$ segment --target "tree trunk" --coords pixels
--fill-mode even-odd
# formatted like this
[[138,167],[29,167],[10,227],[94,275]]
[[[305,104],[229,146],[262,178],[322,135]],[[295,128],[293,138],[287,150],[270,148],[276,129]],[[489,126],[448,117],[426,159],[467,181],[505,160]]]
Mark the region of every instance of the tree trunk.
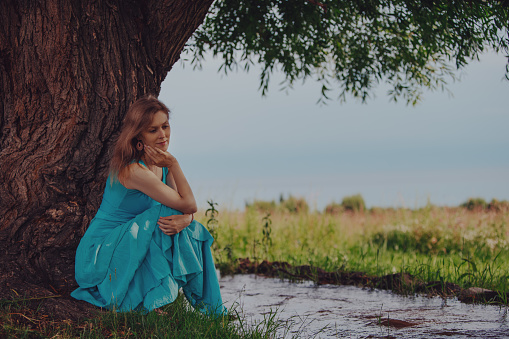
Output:
[[36,285],[64,294],[75,287],[74,276],[74,253],[80,239],[100,204],[113,143],[127,109],[132,102],[145,93],[159,93],[161,83],[172,66],[177,61],[186,42],[204,18],[213,0],[122,0],[1,0],[0,5],[0,290],[0,297],[7,295],[20,286]]

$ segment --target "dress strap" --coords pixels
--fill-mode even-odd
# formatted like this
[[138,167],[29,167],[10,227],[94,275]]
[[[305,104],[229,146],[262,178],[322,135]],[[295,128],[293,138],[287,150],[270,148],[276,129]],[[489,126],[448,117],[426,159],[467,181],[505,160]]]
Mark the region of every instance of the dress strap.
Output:
[[167,184],[167,176],[169,172],[167,167],[163,167],[162,170],[163,168],[163,183]]
[[[168,169],[167,167],[163,167],[162,170],[162,182],[166,184],[167,182],[166,178],[168,174]],[[148,168],[148,166],[144,163],[142,159],[141,159],[137,162],[143,165],[144,167]]]

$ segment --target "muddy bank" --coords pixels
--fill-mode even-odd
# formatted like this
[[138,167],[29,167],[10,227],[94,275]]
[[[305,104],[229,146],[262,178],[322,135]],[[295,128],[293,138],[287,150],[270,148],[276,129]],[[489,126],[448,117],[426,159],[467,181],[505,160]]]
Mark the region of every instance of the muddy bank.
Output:
[[374,288],[388,290],[401,294],[406,294],[421,293],[430,296],[457,297],[459,301],[466,303],[477,303],[508,304],[509,297],[509,293],[504,294],[482,288],[474,287],[463,289],[459,285],[447,282],[438,281],[424,282],[407,273],[399,273],[382,276],[381,277],[371,276],[361,272],[346,272],[342,271],[328,272],[320,268],[307,265],[293,266],[286,262],[273,261],[275,262],[264,261],[260,263],[254,262],[247,258],[238,259],[236,266],[232,269],[221,272],[224,274],[255,274],[267,277],[277,277],[290,280],[305,280],[312,281],[318,285],[343,285]]

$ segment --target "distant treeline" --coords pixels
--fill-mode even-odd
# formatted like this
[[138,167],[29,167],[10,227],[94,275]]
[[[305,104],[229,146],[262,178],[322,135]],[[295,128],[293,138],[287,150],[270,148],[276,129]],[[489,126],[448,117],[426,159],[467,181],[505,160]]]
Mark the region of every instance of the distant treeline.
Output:
[[[281,212],[300,213],[307,213],[309,210],[309,205],[305,199],[301,197],[297,197],[290,195],[286,198],[282,195],[280,195],[279,201],[273,200],[269,201],[261,200],[255,200],[251,202],[245,202],[246,209],[252,209],[267,213]],[[345,196],[340,203],[334,201],[328,204],[323,211],[323,213],[330,214],[337,214],[345,212],[369,212],[373,213],[391,210],[395,210],[398,208],[388,207],[384,208],[380,207],[375,207],[367,208],[364,200],[361,194],[355,194],[357,195]],[[489,202],[482,198],[470,198],[458,207],[473,211],[483,211],[487,210],[498,211],[509,211],[509,201],[493,199]],[[428,203],[427,207],[434,206]]]

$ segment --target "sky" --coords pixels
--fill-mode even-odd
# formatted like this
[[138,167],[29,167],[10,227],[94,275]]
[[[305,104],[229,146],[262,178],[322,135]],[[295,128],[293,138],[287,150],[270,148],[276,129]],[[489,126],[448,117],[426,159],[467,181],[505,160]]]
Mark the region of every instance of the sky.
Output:
[[268,95],[263,98],[259,89],[259,73],[255,71],[225,74],[218,72],[220,61],[208,57],[201,70],[195,70],[186,62],[176,63],[163,83],[159,97],[172,111],[170,119],[172,131],[169,151],[177,157],[192,187],[200,207],[205,207],[210,199],[218,203],[220,208],[240,209],[253,200],[278,200],[280,195],[304,197],[313,209],[323,210],[331,201],[339,202],[346,196],[360,193],[368,206],[415,208],[427,204],[457,206],[471,197],[509,201],[509,81],[504,80],[506,60],[503,54],[488,53],[459,72],[460,80],[448,84],[449,92],[425,92],[423,101],[416,106],[409,106],[402,101],[393,103],[382,86],[375,93],[376,97],[363,104],[352,96],[344,102],[333,100],[326,105],[318,105],[320,85],[309,81],[287,92],[279,90],[280,73],[273,76]]

